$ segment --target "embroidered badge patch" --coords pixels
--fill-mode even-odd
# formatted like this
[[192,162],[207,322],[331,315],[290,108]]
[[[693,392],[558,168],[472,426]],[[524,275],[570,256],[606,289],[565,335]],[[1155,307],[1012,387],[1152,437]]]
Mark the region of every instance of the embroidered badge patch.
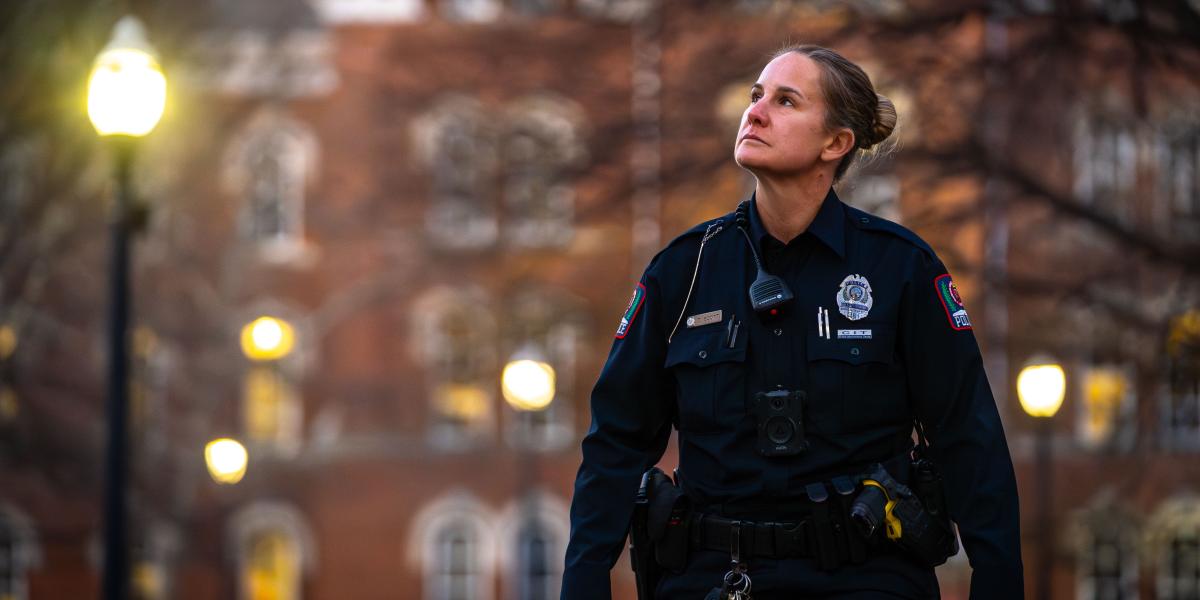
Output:
[[870,285],[866,278],[860,275],[855,274],[847,276],[841,283],[836,298],[837,305],[840,313],[850,320],[858,320],[867,316],[873,304]]
[[971,330],[972,326],[966,310],[958,291],[949,274],[945,274],[934,279],[937,292],[945,310],[951,326],[955,330]]
[[619,326],[616,332],[616,339],[621,339],[625,338],[632,323],[639,311],[645,296],[645,288],[643,284],[639,282],[634,290],[627,308],[623,315]]

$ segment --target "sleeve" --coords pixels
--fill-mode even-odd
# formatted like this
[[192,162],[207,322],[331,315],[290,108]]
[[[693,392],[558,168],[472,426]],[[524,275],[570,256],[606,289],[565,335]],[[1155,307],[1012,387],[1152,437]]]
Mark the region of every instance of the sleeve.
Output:
[[921,253],[902,301],[901,342],[908,373],[909,390],[916,413],[928,437],[931,456],[943,472],[950,515],[956,524],[973,571],[970,596],[973,600],[1022,598],[1024,593],[1018,498],[1014,471],[1004,432],[966,309],[944,265],[937,258]]
[[674,403],[674,388],[664,367],[667,333],[663,317],[664,303],[658,279],[654,275],[658,261],[656,256],[635,288],[617,331],[610,353],[591,395],[591,425],[582,443],[582,462],[577,474],[570,514],[570,538],[567,546],[561,598],[573,600],[611,598],[609,573],[621,554],[632,516],[633,504],[642,473],[660,460],[669,440]]

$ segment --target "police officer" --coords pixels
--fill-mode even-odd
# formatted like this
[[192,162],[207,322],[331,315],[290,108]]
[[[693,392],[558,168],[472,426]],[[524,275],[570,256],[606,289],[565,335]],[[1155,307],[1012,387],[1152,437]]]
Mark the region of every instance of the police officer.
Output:
[[620,322],[612,349],[591,396],[592,424],[582,444],[583,458],[576,480],[562,599],[610,598],[609,573],[623,548],[641,475],[661,458],[673,426],[679,431],[678,485],[689,503],[681,560],[658,581],[656,598],[703,599],[731,568],[731,549],[747,571],[755,598],[937,598],[939,593],[933,567],[877,531],[854,553],[842,494],[850,476],[854,495],[864,490],[862,473],[879,464],[903,483],[915,424],[928,440],[928,453],[944,478],[945,502],[973,567],[971,598],[1022,598],[1023,591],[1017,494],[1011,459],[968,314],[947,270],[929,246],[906,228],[844,205],[831,188],[859,153],[888,138],[898,119],[892,102],[877,94],[864,71],[831,49],[797,45],[775,55],[751,89],[734,148],[735,161],[758,180],[753,195],[734,212],[697,226],[672,242],[649,263]]

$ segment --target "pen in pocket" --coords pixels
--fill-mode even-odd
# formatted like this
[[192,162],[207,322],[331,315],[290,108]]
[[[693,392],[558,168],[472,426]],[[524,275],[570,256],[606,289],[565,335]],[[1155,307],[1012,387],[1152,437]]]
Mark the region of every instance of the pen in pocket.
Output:
[[728,348],[733,348],[736,346],[738,331],[741,323],[736,320],[736,315],[731,315],[730,321],[727,325],[726,340],[726,344]]

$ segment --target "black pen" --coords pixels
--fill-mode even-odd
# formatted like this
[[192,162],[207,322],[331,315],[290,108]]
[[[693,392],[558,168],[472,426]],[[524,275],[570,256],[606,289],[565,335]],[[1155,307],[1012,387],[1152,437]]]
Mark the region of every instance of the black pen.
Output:
[[736,345],[737,339],[740,326],[740,321],[735,323],[733,319],[731,319],[731,323],[732,327],[729,337],[728,347],[733,349]]
[[733,346],[733,332],[734,322],[736,319],[736,315],[731,315],[726,328],[726,346],[732,348]]

